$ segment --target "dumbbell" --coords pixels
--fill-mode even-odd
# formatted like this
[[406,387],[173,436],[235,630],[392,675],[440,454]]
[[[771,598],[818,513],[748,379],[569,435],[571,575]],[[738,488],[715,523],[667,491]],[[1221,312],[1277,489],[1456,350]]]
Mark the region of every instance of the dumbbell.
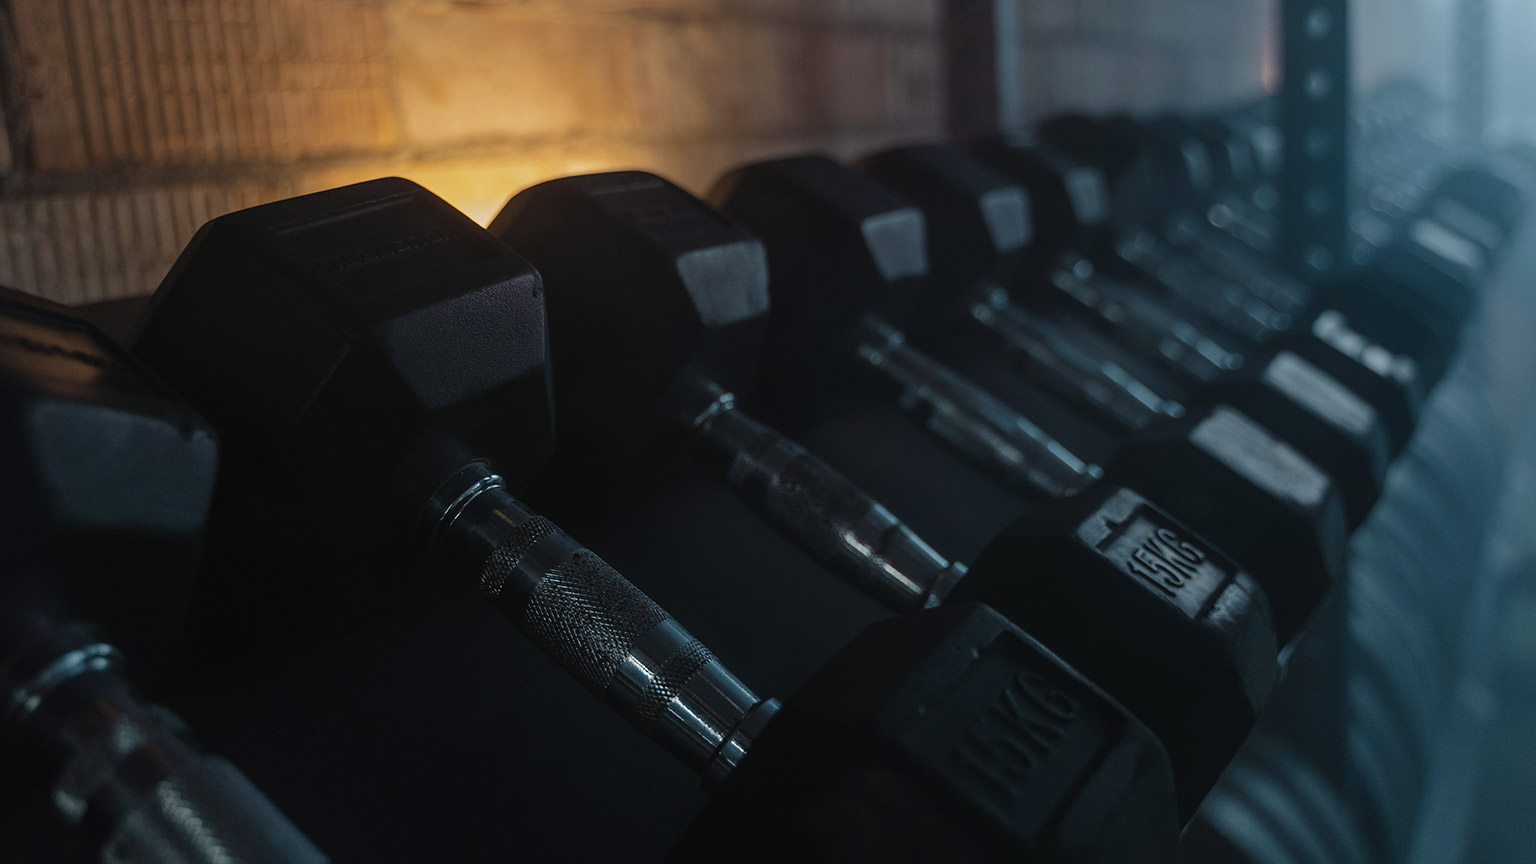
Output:
[[1439,174],[1422,199],[1422,206],[1416,218],[1429,220],[1472,242],[1495,262],[1512,241],[1525,217],[1530,189],[1529,169],[1505,153],[1493,153],[1489,159],[1454,166]]
[[[1313,322],[1314,336],[1323,330],[1323,325],[1341,320],[1362,321],[1375,328],[1386,328],[1392,319],[1382,314],[1380,309],[1368,300],[1368,295],[1340,290],[1332,295],[1336,300],[1333,308],[1319,314]],[[1399,318],[1396,341],[1401,344],[1434,345],[1437,338],[1432,328],[1448,320],[1449,316],[1431,313]],[[1380,360],[1392,356],[1382,351],[1360,351],[1362,339],[1346,330],[1323,339],[1341,350],[1340,354]],[[1380,386],[1387,383],[1377,379],[1377,391],[1371,398],[1372,402],[1383,409],[1390,408],[1394,388]],[[1368,395],[1371,376],[1347,376],[1348,369],[1341,369],[1338,376],[1352,382],[1352,389]],[[1395,437],[1399,443],[1405,440],[1407,432],[1413,428],[1410,421],[1394,424],[1401,432]],[[1387,364],[1361,363],[1381,369],[1401,368],[1410,369],[1418,364]],[[1415,393],[1403,393],[1407,407],[1415,405]],[[1425,268],[1421,268],[1414,278],[1423,282]],[[1413,416],[1406,411],[1397,410],[1399,417]],[[1309,355],[1325,361],[1326,356],[1318,357],[1319,350]],[[1392,411],[1382,410],[1382,417],[1391,416]],[[1401,382],[1409,376],[1392,376]],[[1315,350],[1325,346],[1314,345]]]
[[[1090,445],[1111,459],[1108,474],[1114,483],[1137,490],[1199,535],[1235,557],[1269,595],[1281,643],[1294,636],[1341,566],[1347,529],[1338,495],[1330,477],[1240,412],[1223,405],[1193,412],[1126,440],[1094,433],[1072,410],[1036,390],[1009,392],[1013,405],[907,343],[899,317],[925,289],[927,258],[922,212],[869,179],[823,157],[798,157],[761,163],[727,173],[710,193],[711,200],[762,238],[769,253],[771,318],[761,375],[753,392],[756,403],[782,425],[808,425],[815,414],[832,412],[826,385],[841,377],[858,376],[894,392],[893,401],[939,435],[953,439],[962,423],[976,430],[968,439],[991,445],[978,459],[1000,479],[1036,496],[1055,497],[1088,488],[1107,473],[1041,428],[1046,421],[1073,430],[1075,445]],[[998,469],[997,449],[1051,469],[1051,473]],[[1019,379],[1009,368],[986,385],[1011,388]],[[965,405],[984,405],[986,410],[958,411]],[[1013,404],[1028,404],[1030,414],[1021,413]]]
[[1027,231],[999,231],[999,226],[1027,226],[1031,218],[1025,191],[954,149],[938,145],[913,145],[882,151],[863,161],[863,171],[921,207],[928,227],[936,296],[944,307],[923,315],[928,340],[952,357],[990,341],[1020,360],[1020,369],[1059,395],[1085,406],[1120,432],[1140,431],[1169,414],[1168,406],[1229,404],[1291,444],[1338,482],[1351,527],[1361,523],[1378,496],[1389,458],[1387,436],[1372,407],[1298,351],[1279,349],[1252,370],[1235,371],[1222,381],[1198,388],[1174,379],[1058,309],[1032,310],[1027,303],[1014,303],[1004,284],[1011,281],[1005,274],[1023,269],[1030,239]]
[[[1497,255],[1484,242],[1471,240],[1465,232],[1472,229],[1483,235],[1498,231],[1455,199],[1466,193],[1457,186],[1471,186],[1485,180],[1496,186],[1503,183],[1476,171],[1479,181],[1453,177],[1427,194],[1420,212],[1404,212],[1401,227],[1366,209],[1357,210],[1351,218],[1353,227],[1372,243],[1371,251],[1354,253],[1364,268],[1350,273],[1315,291],[1316,301],[1309,315],[1317,315],[1320,308],[1336,316],[1347,306],[1356,309],[1356,317],[1378,343],[1392,346],[1397,353],[1415,357],[1422,390],[1438,380],[1480,283]],[[1255,284],[1251,268],[1230,274],[1238,284]],[[1510,218],[1510,200],[1496,205],[1504,211],[1493,219],[1497,222]],[[1282,278],[1272,266],[1263,280]],[[1372,199],[1379,197],[1374,191],[1366,196]]]
[[[1203,192],[1217,195],[1205,203],[1203,214],[1182,218],[1168,229],[1167,238],[1217,272],[1245,287],[1290,284],[1304,289],[1287,293],[1300,298],[1309,295],[1308,287],[1284,275],[1266,260],[1274,251],[1278,232],[1273,215],[1280,164],[1278,158],[1264,155],[1268,142],[1279,142],[1280,134],[1271,121],[1242,116],[1163,119],[1157,124],[1176,148],[1180,136],[1193,136],[1200,146],[1189,149],[1190,161],[1199,162],[1205,154],[1214,170],[1215,182]],[[1372,173],[1369,158],[1362,158],[1354,165],[1356,195],[1363,204],[1350,212],[1350,229],[1355,245],[1350,265],[1368,265],[1380,249],[1393,241],[1400,222],[1406,219],[1423,190],[1404,188],[1404,177]],[[1264,301],[1277,298],[1271,287],[1259,294]],[[1429,171],[1430,162],[1414,165],[1417,172]],[[1362,140],[1355,151],[1368,151],[1371,147]],[[1462,220],[1462,230],[1476,223]],[[1174,173],[1182,173],[1180,164],[1173,164]]]
[[5,769],[5,795],[19,806],[47,800],[78,854],[104,862],[324,862],[324,857],[233,765],[198,748],[174,714],[142,699],[128,681],[124,657],[133,658],[150,677],[163,671],[177,645],[219,457],[215,437],[202,420],[97,331],[52,304],[0,288],[0,565],[0,763]]
[[[1431,169],[1422,189],[1406,192],[1385,188],[1396,182],[1391,178],[1360,178],[1368,200],[1376,201],[1383,194],[1403,200],[1401,219],[1411,238],[1430,248],[1457,240],[1471,242],[1486,261],[1474,268],[1474,279],[1482,279],[1508,243],[1524,215],[1525,195],[1520,179],[1524,173],[1511,158],[1496,155],[1473,162],[1468,156],[1453,157],[1450,165]],[[1212,154],[1239,147],[1222,148],[1222,140],[1210,141],[1192,122],[1168,116],[1142,125],[1143,136],[1165,180],[1158,193],[1167,196],[1178,187],[1185,187],[1175,197],[1187,198],[1186,209],[1198,209],[1208,204],[1230,178],[1221,174],[1222,161]],[[1388,238],[1397,231],[1390,226],[1377,232]]]
[[[1138,221],[1153,224],[1166,214],[1182,215],[1191,208],[1203,206],[1210,195],[1220,191],[1208,145],[1182,121],[1169,117],[1142,124],[1122,116],[1101,121],[1078,115],[1062,115],[1041,125],[1039,135],[1048,146],[1067,156],[1094,164],[1111,174],[1125,210],[1133,213]],[[1365,197],[1374,200],[1384,195],[1398,202],[1395,207],[1406,214],[1423,193],[1388,188],[1390,181],[1375,181]],[[1238,216],[1245,206],[1240,201],[1227,202],[1226,217]],[[1380,230],[1389,236],[1394,229],[1387,227]]]
[[[1429,252],[1440,251],[1444,257],[1481,259],[1471,263],[1467,290],[1473,290],[1492,267],[1524,216],[1525,196],[1518,162],[1494,153],[1492,158],[1470,161],[1468,156],[1453,157],[1446,167],[1430,168],[1423,188],[1409,192],[1387,188],[1396,182],[1393,178],[1361,177],[1368,200],[1378,201],[1382,195],[1402,200],[1400,219],[1408,236],[1404,240]],[[1167,177],[1176,178],[1198,202],[1221,188],[1219,182],[1202,182],[1199,176],[1213,174],[1199,165],[1214,165],[1220,161],[1209,158],[1214,148],[1189,123],[1175,118],[1166,118],[1143,125],[1144,136],[1154,150],[1161,152],[1157,160]],[[1390,224],[1374,232],[1389,239],[1400,230]],[[1456,247],[1469,241],[1478,251],[1470,254]]]
[[[629,173],[559,179],[525,190],[505,206],[488,229],[530,261],[544,278],[556,409],[562,431],[560,465],[566,486],[575,481],[606,489],[690,451],[761,516],[823,566],[888,603],[918,608],[947,594],[966,569],[939,554],[870,495],[795,442],[749,416],[736,397],[753,377],[766,323],[768,283],[765,254],[755,238],[679,188],[651,174]],[[505,331],[517,333],[522,324],[508,319]]]
[[[1177,119],[1167,117],[1142,124],[1125,116],[1098,120],[1079,115],[1061,115],[1045,122],[1039,127],[1037,148],[1047,151],[1057,160],[1074,160],[1102,172],[1116,199],[1115,220],[1103,220],[1098,229],[1079,238],[1092,260],[1120,275],[1135,274],[1159,283],[1192,314],[1206,316],[1243,347],[1265,344],[1281,336],[1294,324],[1289,317],[1303,313],[1313,298],[1314,290],[1271,269],[1272,278],[1251,279],[1251,271],[1264,269],[1261,262],[1251,260],[1242,279],[1227,272],[1246,252],[1222,241],[1223,234],[1198,216],[1219,189],[1215,161],[1202,140]],[[982,142],[981,155],[1003,168],[1022,157],[1007,151],[1025,144],[1006,135]],[[1254,220],[1245,217],[1243,202],[1225,202],[1225,217],[1240,224]],[[1209,247],[1220,254],[1199,258],[1196,251]],[[1212,271],[1201,279],[1197,262]]]
[[[1190,816],[1246,736],[1276,674],[1276,645],[1267,597],[1238,566],[1132,490],[1108,487],[1037,508],[990,544],[970,572],[960,566],[911,568],[884,553],[894,517],[835,470],[734,408],[757,369],[754,356],[767,314],[768,263],[760,243],[737,223],[662,178],[637,171],[562,178],[534,186],[512,198],[488,229],[528,259],[544,279],[556,408],[565,447],[578,440],[573,461],[605,466],[641,457],[628,437],[642,437],[651,417],[694,439],[722,476],[835,574],[899,612],[931,606],[953,597],[988,603],[1140,716],[1170,752],[1184,817]],[[603,467],[595,472],[601,485],[623,467]]]
[[977,155],[1029,191],[1041,230],[1031,257],[1046,279],[1038,284],[1062,303],[1078,305],[1117,332],[1119,338],[1181,377],[1204,383],[1219,381],[1244,364],[1244,350],[1285,324],[1287,316],[1271,305],[1291,306],[1296,301],[1284,299],[1290,287],[1279,283],[1269,286],[1275,295],[1256,302],[1209,276],[1162,287],[1135,266],[1115,261],[1112,232],[1103,230],[1111,218],[1134,224],[1151,217],[1151,209],[1144,202],[1138,215],[1113,215],[1128,209],[1122,186],[1112,187],[1101,169],[1067,160],[1015,136],[999,136],[976,143]]
[[[1203,219],[1182,219],[1168,230],[1178,250],[1157,249],[1158,240],[1144,230],[1117,248],[1122,258],[1133,258],[1171,284],[1191,285],[1217,277],[1207,292],[1233,298],[1234,305],[1245,308],[1251,303],[1268,304],[1282,315],[1271,319],[1277,324],[1294,319],[1271,334],[1273,342],[1301,354],[1374,405],[1388,430],[1392,454],[1398,453],[1411,432],[1429,379],[1408,351],[1389,350],[1383,341],[1415,347],[1454,340],[1453,334],[1425,332],[1424,321],[1439,323],[1446,317],[1443,310],[1408,305],[1368,289],[1373,280],[1361,275],[1367,290],[1325,292],[1327,303],[1315,302],[1318,291],[1291,278],[1240,246],[1227,241]],[[1148,127],[1162,132],[1163,141],[1160,177],[1183,176],[1185,180],[1142,187],[1151,199],[1180,198],[1175,189],[1191,186],[1199,165],[1207,163],[1199,143],[1184,133],[1182,125],[1171,120]],[[1000,136],[983,144],[980,152],[1006,174],[1047,189],[1059,181],[1050,176],[1075,169],[1056,167],[1070,162]],[[1071,213],[1058,205],[1051,214]],[[1243,222],[1228,209],[1226,218]],[[1344,306],[1354,308],[1354,314],[1345,316]],[[1079,140],[1076,147],[1091,149]]]
[[242,517],[313,494],[330,517],[318,525],[224,519],[209,541],[235,551],[263,543],[294,557],[278,562],[268,556],[223,587],[226,598],[240,598],[249,575],[279,562],[296,577],[291,590],[315,593],[325,581],[367,591],[422,557],[475,581],[488,600],[589,690],[717,787],[720,793],[683,842],[678,857],[777,850],[825,861],[878,852],[894,860],[1171,860],[1176,824],[1172,783],[1163,749],[1138,721],[1034,641],[984,606],[959,606],[906,616],[869,630],[784,705],[756,696],[669,615],[591,552],[513,497],[512,486],[538,469],[550,443],[550,398],[541,281],[536,271],[497,239],[418,185],[389,178],[220,216],[201,230],[157,291],[134,339],[134,352],[198,405],[240,460],[228,467],[216,505]]
[[[1391,329],[1391,318],[1371,300],[1354,319],[1345,317],[1337,306],[1317,306],[1313,301],[1316,290],[1295,280],[1215,231],[1205,219],[1186,218],[1167,228],[1177,250],[1156,250],[1157,241],[1145,230],[1118,246],[1123,257],[1134,258],[1172,284],[1209,283],[1211,292],[1235,298],[1236,305],[1267,304],[1282,315],[1270,317],[1278,324],[1293,319],[1272,334],[1279,346],[1304,356],[1375,406],[1386,427],[1394,456],[1411,433],[1425,386],[1416,362],[1404,353],[1390,351],[1361,330]],[[1048,189],[1053,181],[1039,163],[1056,166],[1066,161],[1001,137],[984,143],[982,154],[1011,176],[1022,179],[1032,169],[1037,176],[1029,179]],[[1176,151],[1164,159],[1165,174],[1195,173],[1178,167],[1186,162],[1202,163],[1199,146],[1179,146],[1177,138],[1164,149]],[[1178,196],[1161,184],[1153,197]],[[1071,211],[1058,207],[1046,212],[1071,216]],[[1258,351],[1258,361],[1276,349],[1272,347]],[[1242,222],[1229,211],[1226,219]]]
[[[1073,187],[1103,188],[1104,176],[1096,170],[1015,138],[1001,136],[978,143],[974,152],[993,169],[1023,186],[1029,196],[1034,225],[1058,225],[1055,231],[1037,236],[1032,266],[1047,270],[1041,288],[1058,293],[1065,284],[1079,293],[1124,290],[1069,252],[1058,265],[1057,258],[1074,244],[1078,234],[1104,224],[1103,207],[1085,207],[1069,194]],[[1366,400],[1374,408],[1387,433],[1390,453],[1399,453],[1413,430],[1424,391],[1416,361],[1383,347],[1361,330],[1362,322],[1337,310],[1323,309],[1285,345]],[[1125,315],[1114,307],[1099,319],[1127,337],[1125,341],[1163,351],[1165,358],[1173,351],[1161,349],[1160,330],[1135,321],[1121,322]],[[1274,294],[1297,293],[1287,280],[1278,277]],[[1371,321],[1380,323],[1383,316],[1373,308]],[[1215,380],[1228,373],[1216,370],[1206,380]],[[1063,268],[1073,266],[1086,273],[1082,277]],[[1022,294],[1033,280],[1024,280]]]

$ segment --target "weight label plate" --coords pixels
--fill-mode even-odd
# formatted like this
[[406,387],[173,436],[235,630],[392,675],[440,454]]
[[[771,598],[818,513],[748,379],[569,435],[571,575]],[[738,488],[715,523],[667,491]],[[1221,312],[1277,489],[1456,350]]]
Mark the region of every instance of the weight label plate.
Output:
[[1197,618],[1210,600],[1233,575],[1220,565],[1220,559],[1169,520],[1141,505],[1097,544],[1097,550],[1118,567],[1140,580],[1192,619]]
[[1017,634],[1002,632],[983,648],[955,684],[929,705],[928,719],[915,736],[922,739],[910,752],[933,754],[931,767],[965,792],[965,796],[994,811],[1006,822],[1022,832],[1037,832],[1088,769],[1120,727],[1116,713],[1101,697],[1072,679]]

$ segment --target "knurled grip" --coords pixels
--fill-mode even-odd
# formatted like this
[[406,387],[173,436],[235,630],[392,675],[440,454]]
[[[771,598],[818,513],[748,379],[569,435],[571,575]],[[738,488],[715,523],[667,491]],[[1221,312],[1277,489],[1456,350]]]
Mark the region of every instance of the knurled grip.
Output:
[[617,713],[713,783],[729,775],[778,705],[774,700],[762,700],[724,667],[704,646],[664,610],[591,551],[517,500],[485,463],[477,462],[465,466],[446,481],[426,508],[425,534],[470,574],[477,574],[481,593],[539,648]]
[[[637,652],[637,643],[670,617],[663,609],[591,551],[580,546],[546,518],[534,516],[511,530],[488,558],[480,578],[481,592],[536,644],[593,693],[607,698],[619,666]],[[677,653],[660,661],[672,673],[659,679],[664,683],[683,675],[671,688],[660,682],[643,697],[630,719],[646,729],[689,676],[713,657],[696,640],[679,647]],[[507,585],[531,585],[528,594],[505,590]]]
[[323,864],[327,861],[239,771],[221,758],[184,756],[174,765],[166,763],[167,753],[163,750],[139,759],[165,772],[153,786],[144,790],[138,806],[122,816],[102,847],[101,860],[106,864]]
[[704,644],[696,639],[690,639],[663,661],[659,673],[649,679],[632,712],[631,720],[641,732],[649,736],[654,734],[663,712],[666,708],[695,674],[716,659]]
[[55,626],[39,617],[35,632],[23,637],[22,664],[12,663],[0,673],[10,710],[0,725],[0,737],[21,760],[1,766],[12,783],[35,771],[53,805],[93,857],[104,864],[325,864],[325,856],[233,765],[200,749],[189,737],[184,724],[166,709],[141,700],[117,669],[117,653],[79,626]]
[[845,532],[867,516],[876,505],[868,495],[837,471],[774,431],[761,427],[742,442],[724,473],[725,481],[762,514],[791,536],[812,555],[820,559],[831,559],[837,556],[845,545],[843,539]]
[[[618,667],[637,640],[669,616],[661,608],[590,551],[576,547],[552,561],[530,562],[528,554],[544,541],[565,536],[554,524],[536,515],[515,528],[492,553],[479,580],[484,594],[540,647],[596,695],[604,695]],[[503,592],[508,582],[527,584],[519,572],[531,563],[538,569],[532,592],[525,597]]]
[[713,414],[695,432],[703,461],[717,468],[728,485],[761,516],[820,563],[856,587],[890,605],[905,609],[925,605],[936,591],[945,591],[965,570],[938,554],[879,502],[838,471],[786,437],[735,408]]

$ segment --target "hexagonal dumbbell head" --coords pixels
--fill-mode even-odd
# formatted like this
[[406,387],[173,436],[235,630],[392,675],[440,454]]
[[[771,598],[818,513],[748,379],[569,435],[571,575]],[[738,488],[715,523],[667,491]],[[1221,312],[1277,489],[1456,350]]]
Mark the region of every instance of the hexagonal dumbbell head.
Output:
[[6,592],[8,610],[22,596],[61,607],[48,612],[92,620],[133,659],[138,670],[154,673],[169,661],[182,630],[217,468],[218,448],[211,430],[192,410],[100,332],[56,306],[0,288],[0,478],[0,588]]
[[952,602],[985,601],[1122,702],[1156,734],[1168,751],[1179,792],[1181,815],[1189,819],[1250,732],[1277,676],[1277,648],[1268,600],[1255,581],[1226,556],[1133,491],[1101,485],[1088,492],[1029,512],[991,542],[949,597]]
[[[1250,419],[1229,408],[1217,408],[1217,423],[1180,422],[1134,440],[1115,457],[1126,479],[1122,481],[1172,512],[1179,520],[1244,562],[1270,594],[1281,639],[1288,640],[1321,598],[1341,564],[1346,526],[1335,483],[1307,460]],[[876,257],[885,245],[862,236],[848,214],[884,207],[892,221],[908,222],[909,211],[919,215],[909,223],[922,238],[921,211],[857,173],[819,158],[814,160],[820,185],[813,192],[801,188],[800,178],[783,179],[778,166],[798,160],[765,163],[732,173],[737,185],[722,182],[720,193],[752,185],[752,195],[723,194],[727,208],[761,235],[769,251],[774,293],[785,283],[826,303],[836,302],[836,295],[861,293],[836,276],[831,262]],[[898,288],[921,288],[922,270],[888,280]],[[1204,506],[1219,488],[1232,507]],[[878,267],[862,274],[862,284],[882,279]],[[800,224],[823,221],[822,231],[806,232]],[[1035,487],[1054,496],[1067,486],[1054,484],[1055,488]],[[1006,407],[1021,423],[1030,420]],[[775,366],[765,363],[765,379]],[[1195,415],[1202,419],[1214,413],[1208,410]],[[778,267],[781,259],[794,275]],[[1053,440],[1052,453],[1064,449]],[[801,403],[809,384],[802,384]]]
[[764,162],[737,169],[720,178],[707,200],[741,222],[765,242],[772,276],[770,326],[762,363],[763,374],[755,390],[766,415],[787,427],[804,419],[828,367],[836,363],[840,352],[850,348],[854,324],[869,311],[901,322],[913,308],[928,267],[922,214],[916,207],[824,156],[802,156]]
[[1148,155],[1143,151],[1139,124],[1131,117],[1124,115],[1092,116],[1070,112],[1053,115],[1036,124],[1035,132],[1040,142],[1052,150],[1091,164],[1102,166],[1115,180],[1132,169]]
[[1338,309],[1324,308],[1312,317],[1306,334],[1287,343],[1289,347],[1355,392],[1373,407],[1387,441],[1389,455],[1395,458],[1406,445],[1416,426],[1424,395],[1418,364],[1410,357],[1389,351],[1358,330],[1357,323]]
[[1280,350],[1266,360],[1261,368],[1241,372],[1231,386],[1217,386],[1206,392],[1206,402],[1221,402],[1233,406],[1294,447],[1333,479],[1344,505],[1349,527],[1361,525],[1379,498],[1392,455],[1388,432],[1375,407],[1301,354],[1290,350]]
[[[1140,122],[1137,126],[1141,148],[1150,152],[1165,174],[1164,187],[1171,186],[1180,197],[1180,204],[1192,210],[1200,210],[1220,190],[1221,168],[1207,141],[1198,135],[1184,119],[1171,115],[1165,115]],[[1172,213],[1162,212],[1164,218]]]
[[998,133],[977,139],[968,146],[972,154],[1027,190],[1031,202],[1035,237],[1041,263],[1047,263],[1080,239],[1084,231],[1102,226],[1110,216],[1108,178],[1097,168],[1072,160],[1039,146],[1034,139],[1014,133]]
[[133,351],[208,417],[225,441],[228,460],[215,505],[209,552],[242,576],[222,579],[212,600],[223,614],[221,632],[237,621],[258,624],[269,612],[308,618],[333,612],[345,597],[365,597],[377,590],[425,501],[447,475],[471,459],[489,458],[513,488],[528,482],[553,447],[541,290],[538,274],[505,245],[437,197],[408,180],[382,179],[256,207],[217,218],[202,228],[162,283],[138,328]]
[[[1277,349],[1268,347],[1246,373],[1224,376],[1242,381],[1239,387],[1204,393],[1230,401],[1246,400],[1239,407],[1288,440],[1309,444],[1307,455],[1342,481],[1349,491],[1347,498],[1352,522],[1364,517],[1379,490],[1386,459],[1398,451],[1413,429],[1421,396],[1417,368],[1410,358],[1389,352],[1356,329],[1356,323],[1335,309],[1303,315],[1311,324],[1283,337],[1284,358],[1272,356]],[[979,143],[977,152],[1015,180],[1030,184],[1032,200],[1043,195],[1065,198],[1067,165],[1025,144],[997,137]],[[1251,273],[1242,279],[1271,281],[1274,271],[1239,259],[1234,265]],[[1300,305],[1310,290],[1281,288]],[[1231,265],[1231,258],[1224,253],[1218,256]]]
[[1422,211],[1462,234],[1496,257],[1510,241],[1522,222],[1528,205],[1524,177],[1512,170],[1508,161],[1496,160],[1489,166],[1465,166],[1446,172],[1423,197]]
[[678,423],[690,420],[720,393],[745,392],[756,373],[768,316],[768,271],[763,245],[746,230],[666,180],[640,171],[561,178],[534,186],[512,198],[488,229],[535,264],[545,281],[555,396],[564,452],[579,451],[584,460],[596,455],[633,457],[635,439],[677,438]]
[[[1106,221],[1122,227],[1153,223],[1164,214],[1166,202],[1185,207],[1190,197],[1183,154],[1175,150],[1149,146],[1142,123],[1127,115],[1093,116],[1061,114],[1038,123],[1034,131],[1040,146],[1069,161],[1091,166],[1104,173],[1106,199],[1111,203],[1105,209]],[[1160,188],[1176,200],[1162,202],[1148,190]]]
[[1330,478],[1295,451],[1234,408],[1219,406],[1202,408],[1132,438],[1118,450],[1105,469],[1109,479],[1145,493],[1178,520],[1238,556],[1269,596],[1280,645],[1293,638],[1343,569],[1348,535],[1341,498]]
[[567,178],[540,184],[514,197],[490,228],[528,257],[544,277],[550,318],[557,410],[562,430],[561,487],[597,483],[610,499],[621,479],[637,479],[637,472],[664,470],[685,448],[710,468],[766,521],[835,573],[878,592],[887,589],[919,604],[931,585],[947,580],[956,569],[864,491],[791,440],[747,415],[737,404],[755,376],[768,313],[768,273],[764,247],[749,232],[698,199],[655,175],[628,172]]
[[1250,139],[1227,124],[1222,118],[1194,116],[1173,118],[1192,135],[1202,142],[1210,155],[1220,188],[1230,193],[1249,188],[1258,178],[1258,159]]
[[[1035,292],[1017,289],[1032,284],[1045,257],[1040,245],[1031,243],[1032,197],[1021,185],[955,148],[936,144],[886,150],[862,162],[863,170],[920,206],[926,216],[937,306],[949,306],[926,316],[932,327],[941,330],[938,338],[963,354],[979,349],[1008,356],[1030,378],[1071,402],[1088,408],[1115,426],[1139,430],[1163,417],[1181,414],[1180,394],[1160,381],[1150,379],[1140,360],[1084,321],[1024,306],[1017,297]],[[1063,181],[1054,186],[1065,208],[1071,209]],[[1046,217],[1056,232],[1062,219],[1053,214]],[[1060,181],[1067,173],[1042,166]]]
[[898,147],[879,152],[859,162],[860,170],[922,207],[928,226],[933,280],[943,286],[967,286],[996,267],[1021,256],[1032,242],[1034,230],[1029,198],[1024,189],[946,145],[930,144]]
[[1116,862],[1172,860],[1177,821],[1166,754],[1153,736],[1123,709],[994,610],[962,603],[882,622],[866,630],[790,698],[673,853],[676,860],[785,855],[807,860]]
[[1409,227],[1407,236],[1384,247],[1366,268],[1349,275],[1346,287],[1329,295],[1329,307],[1345,315],[1384,349],[1411,359],[1417,366],[1419,385],[1426,390],[1433,388],[1448,367],[1465,321],[1476,306],[1479,275],[1486,266],[1486,255],[1472,243],[1431,220],[1419,219]]

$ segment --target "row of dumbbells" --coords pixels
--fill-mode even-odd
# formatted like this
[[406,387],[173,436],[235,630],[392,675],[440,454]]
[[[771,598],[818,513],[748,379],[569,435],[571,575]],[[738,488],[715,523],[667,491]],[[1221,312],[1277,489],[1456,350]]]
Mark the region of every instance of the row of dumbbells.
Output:
[[[1352,272],[1337,284],[1308,284],[1282,274],[1207,208],[1239,209],[1244,133],[1213,121],[1136,124],[1061,117],[1027,138],[891,149],[849,168],[818,156],[776,160],[731,171],[704,201],[654,175],[632,172],[552,180],[516,195],[486,230],[407,180],[374,181],[233,213],[204,226],[137,320],[127,353],[65,311],[16,294],[5,298],[6,448],[15,495],[6,508],[8,733],[69,819],[119,860],[206,859],[223,843],[248,860],[318,860],[318,854],[225,765],[184,746],[172,720],[134,700],[116,670],[117,645],[149,671],[170,658],[185,620],[189,653],[203,656],[293,639],[433,561],[470,579],[500,611],[604,701],[703,775],[718,793],[673,854],[880,854],[903,860],[1169,860],[1184,825],[1244,739],[1278,673],[1278,658],[1342,570],[1345,541],[1377,500],[1386,467],[1412,433],[1418,404],[1446,367],[1481,277],[1404,230],[1380,256],[1417,264]],[[656,465],[692,454],[812,561],[902,613],[864,632],[785,702],[760,697],[646,595],[516,496],[568,510],[645,488]],[[856,404],[865,420],[903,429],[902,460],[952,459],[966,479],[954,490],[911,488],[920,473],[817,436]],[[1492,262],[1519,217],[1484,170],[1450,175],[1412,218],[1436,221],[1434,204],[1448,201],[1499,226],[1499,245],[1436,222]],[[1169,169],[1203,149],[1220,173],[1202,180]],[[102,626],[110,642],[70,623],[80,614]]]
[[[1447,786],[1465,755],[1454,752],[1468,734],[1456,719],[1469,708],[1466,656],[1476,656],[1479,635],[1478,604],[1487,602],[1486,550],[1514,460],[1512,436],[1526,401],[1508,371],[1529,365],[1518,344],[1498,337],[1508,324],[1528,318],[1507,277],[1492,314],[1486,311],[1427,409],[1408,454],[1395,465],[1389,489],[1367,530],[1354,537],[1346,597],[1329,647],[1312,665],[1291,663],[1286,686],[1272,701],[1287,708],[1269,718],[1212,795],[1182,845],[1186,861],[1383,862],[1409,860],[1411,847],[1449,843]],[[1392,237],[1408,232],[1464,261],[1474,261],[1505,243],[1495,222],[1454,200],[1427,201],[1432,220],[1417,214],[1431,190],[1469,162],[1480,162],[1493,173],[1517,178],[1530,158],[1528,144],[1484,154],[1435,129],[1436,105],[1419,89],[1399,84],[1371,99],[1356,117],[1356,256],[1366,261]],[[1337,687],[1331,725],[1290,710],[1293,695],[1323,682]],[[1464,196],[1486,179],[1464,174]],[[1443,234],[1435,221],[1456,229]]]

